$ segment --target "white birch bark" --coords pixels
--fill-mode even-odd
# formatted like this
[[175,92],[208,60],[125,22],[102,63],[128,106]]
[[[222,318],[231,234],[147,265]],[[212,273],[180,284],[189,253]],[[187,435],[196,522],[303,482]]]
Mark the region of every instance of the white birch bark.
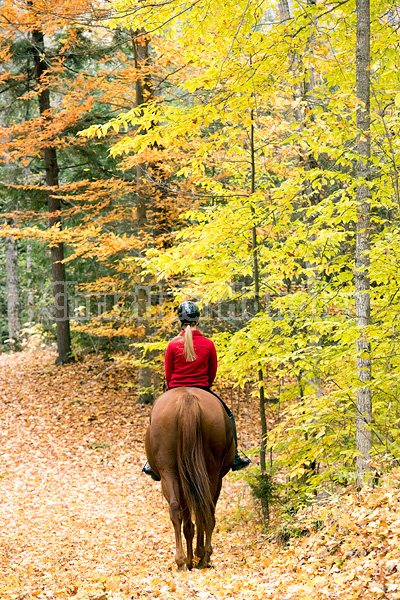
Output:
[[34,317],[34,297],[32,285],[33,280],[32,273],[32,245],[28,241],[26,251],[26,259],[27,281],[27,297],[28,323],[30,327],[33,323]]
[[369,177],[369,161],[371,149],[370,135],[370,0],[356,0],[357,22],[356,72],[357,98],[360,104],[357,113],[357,125],[359,132],[357,144],[358,160],[356,167],[356,175],[360,180],[357,190],[357,216],[356,239],[355,274],[355,299],[356,323],[359,330],[359,336],[357,340],[357,371],[360,385],[357,391],[356,442],[357,449],[360,454],[357,458],[357,487],[362,487],[365,482],[372,443],[372,437],[369,425],[372,419],[372,391],[369,384],[372,378],[371,365],[370,346],[365,336],[365,329],[370,323],[369,267],[370,263],[370,204],[371,192],[365,182]]

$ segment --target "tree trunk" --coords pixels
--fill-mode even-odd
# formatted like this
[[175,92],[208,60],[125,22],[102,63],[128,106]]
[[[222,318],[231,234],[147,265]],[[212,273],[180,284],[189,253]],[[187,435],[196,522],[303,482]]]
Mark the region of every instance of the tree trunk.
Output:
[[[259,364],[258,374],[259,388],[259,400],[261,424],[262,428],[261,434],[260,455],[261,472],[265,472],[266,468],[266,448],[267,426],[265,407],[264,376],[262,368]],[[252,231],[252,243],[253,265],[253,276],[255,299],[254,307],[256,315],[260,309],[259,271],[258,258],[258,247],[256,227],[253,222]],[[251,109],[250,151],[251,153],[251,194],[255,194],[255,154],[254,131],[254,111]],[[254,218],[255,210],[251,203],[251,213]]]
[[27,254],[26,259],[27,281],[27,295],[28,323],[30,327],[33,324],[34,318],[34,295],[32,285],[33,280],[32,273],[32,246],[29,242],[27,243],[26,254]]
[[[259,364],[258,372],[259,394],[259,405],[261,424],[260,457],[260,464],[262,476],[266,473],[266,457],[267,433],[267,423],[265,406],[264,374],[261,364]],[[256,226],[253,221],[252,230],[253,275],[255,300],[254,305],[255,315],[260,311],[260,285],[258,255],[258,246]],[[250,134],[251,181],[251,194],[254,194],[256,189],[255,180],[255,152],[254,129],[254,113],[253,108],[250,112],[251,119]],[[269,502],[267,497],[261,497],[261,503],[264,523],[269,524]],[[251,213],[254,220],[255,210],[251,202]]]
[[[140,106],[149,100],[152,95],[152,87],[150,78],[146,70],[149,60],[149,40],[143,31],[143,37],[136,38],[134,41],[135,67],[140,76],[136,79],[136,106]],[[144,230],[147,225],[147,211],[145,190],[146,176],[146,164],[141,164],[137,166],[137,222],[139,230]],[[138,35],[140,32],[136,32]]]
[[282,23],[290,19],[290,12],[288,2],[287,0],[279,0],[279,13],[280,23]]
[[[64,248],[63,243],[57,243],[51,247],[52,276],[54,299],[54,316],[56,321],[58,356],[55,364],[62,364],[70,361],[71,349],[69,315],[65,266],[63,262],[64,258]],[[49,227],[61,227],[61,204],[57,194],[53,195],[59,184],[58,177],[59,172],[56,149],[50,145],[44,148],[43,154],[46,172],[46,183],[48,187],[48,193]],[[32,34],[36,81],[39,88],[38,96],[40,116],[47,122],[50,118],[50,96],[49,89],[43,86],[42,77],[47,68],[45,58],[44,35],[42,31],[35,29]]]
[[8,330],[9,344],[11,349],[17,349],[18,347],[21,325],[20,312],[21,314],[20,291],[20,285],[18,269],[18,249],[17,240],[12,236],[7,236],[5,240],[6,268],[6,284],[7,302],[8,324]]
[[[151,82],[146,72],[146,68],[149,60],[149,42],[147,37],[145,35],[134,40],[135,60],[135,67],[140,75],[136,82],[136,105],[140,106],[150,98],[152,94],[152,89]],[[147,228],[147,210],[145,189],[146,189],[146,164],[139,164],[137,167],[137,192],[136,196],[137,218],[137,224],[139,231],[145,232]],[[152,389],[151,367],[146,366],[140,366],[138,373],[138,403],[143,404],[151,404],[155,398]],[[144,328],[144,336],[145,338],[150,334],[147,318],[147,306],[148,302],[146,286],[147,281],[145,279],[139,283],[138,294],[138,317],[139,321]],[[145,358],[142,351],[142,360]]]
[[356,0],[357,22],[356,73],[357,98],[360,104],[357,113],[358,139],[357,143],[358,161],[356,167],[356,176],[360,181],[357,188],[357,215],[356,238],[355,275],[355,298],[356,324],[359,331],[359,336],[357,342],[357,369],[360,386],[357,391],[356,442],[357,449],[360,454],[357,458],[357,484],[359,488],[365,484],[366,472],[371,469],[368,465],[372,443],[371,433],[369,426],[372,419],[371,360],[370,345],[365,336],[365,329],[370,323],[370,285],[369,281],[370,251],[370,203],[371,193],[369,187],[365,183],[370,177],[370,167],[369,163],[371,146],[370,137],[370,5],[369,0]]
[[[137,402],[140,404],[151,404],[154,399],[151,368],[148,366],[140,366],[138,372],[138,398]],[[138,296],[138,317],[144,329],[144,337],[146,338],[150,333],[147,321],[148,314],[147,316],[148,299],[148,293],[147,286],[143,283],[139,283]],[[142,353],[141,360],[150,359],[150,355],[145,356],[143,350]]]

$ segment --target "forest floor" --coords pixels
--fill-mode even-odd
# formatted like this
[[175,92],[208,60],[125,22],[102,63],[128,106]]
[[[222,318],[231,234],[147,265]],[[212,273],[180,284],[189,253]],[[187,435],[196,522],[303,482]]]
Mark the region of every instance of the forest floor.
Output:
[[[145,459],[143,440],[150,407],[137,405],[131,385],[135,380],[134,371],[118,361],[106,363],[94,355],[62,368],[54,366],[54,354],[44,351],[0,355],[0,600],[21,600],[85,599],[92,600],[165,599],[234,600],[273,599],[400,598],[400,472],[395,473],[378,488],[358,494],[354,491],[331,497],[326,505],[309,507],[302,516],[303,527],[308,527],[309,535],[293,541],[284,549],[263,533],[245,480],[231,474],[226,477],[218,506],[212,569],[179,573],[175,571],[173,534],[166,503],[160,492],[160,486],[140,472]],[[239,430],[242,434],[242,447],[256,447],[258,434],[257,408],[242,400],[239,406]],[[323,525],[318,531],[313,531],[313,523]]]

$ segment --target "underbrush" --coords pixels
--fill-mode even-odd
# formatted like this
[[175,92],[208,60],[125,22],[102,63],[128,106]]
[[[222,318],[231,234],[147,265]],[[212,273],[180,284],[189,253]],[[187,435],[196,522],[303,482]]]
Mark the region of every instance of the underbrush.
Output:
[[[279,482],[277,478],[277,473],[261,473],[252,471],[247,474],[247,480],[249,484],[255,507],[262,523],[262,527],[269,541],[285,547],[292,540],[310,536],[331,524],[333,516],[340,514],[343,498],[359,494],[355,485],[344,486],[332,483],[323,487],[316,485],[317,478],[310,477],[309,481],[301,482],[297,481]],[[390,489],[400,488],[399,471],[395,469],[380,478],[370,478],[374,488],[367,488],[362,493],[377,491],[381,488]]]

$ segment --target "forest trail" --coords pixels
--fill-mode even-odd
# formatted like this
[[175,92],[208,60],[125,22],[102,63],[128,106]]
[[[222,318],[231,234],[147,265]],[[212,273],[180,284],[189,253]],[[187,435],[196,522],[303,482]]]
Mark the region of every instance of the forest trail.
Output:
[[[243,482],[230,475],[226,478],[217,512],[217,525],[214,537],[213,569],[180,574],[175,571],[173,534],[166,503],[161,496],[160,487],[141,473],[144,456],[143,439],[150,409],[136,404],[129,382],[135,373],[128,368],[91,357],[60,369],[55,367],[53,353],[36,352],[0,356],[0,398],[2,419],[0,457],[0,599],[16,600],[86,599],[90,600],[169,599],[195,598],[201,600],[228,599],[371,598],[400,598],[397,569],[400,527],[399,489],[390,490],[390,498],[381,491],[374,498],[386,515],[387,545],[382,542],[381,520],[374,518],[370,531],[365,516],[371,513],[371,504],[358,508],[358,519],[364,519],[366,537],[352,535],[353,523],[336,524],[336,529],[321,538],[317,534],[298,542],[284,551],[266,540],[254,522],[250,497]],[[375,552],[355,555],[351,547],[361,548],[373,539]],[[349,544],[342,560],[329,544],[336,539],[338,545]],[[390,540],[388,529],[396,536]]]
[[235,594],[243,586],[243,596],[249,598],[248,587],[243,585],[243,576],[251,572],[241,566],[254,559],[244,531],[227,532],[230,526],[224,518],[224,512],[234,513],[243,492],[243,482],[227,482],[218,511],[218,524],[214,542],[214,571],[175,574],[173,530],[169,520],[167,505],[161,495],[160,486],[140,472],[145,458],[143,439],[151,408],[137,405],[128,380],[130,370],[91,358],[59,369],[54,367],[54,354],[28,353],[0,356],[0,389],[2,418],[0,468],[0,597],[13,599],[48,598],[167,598],[218,598],[223,573],[225,581],[223,597],[227,597],[229,586]]

